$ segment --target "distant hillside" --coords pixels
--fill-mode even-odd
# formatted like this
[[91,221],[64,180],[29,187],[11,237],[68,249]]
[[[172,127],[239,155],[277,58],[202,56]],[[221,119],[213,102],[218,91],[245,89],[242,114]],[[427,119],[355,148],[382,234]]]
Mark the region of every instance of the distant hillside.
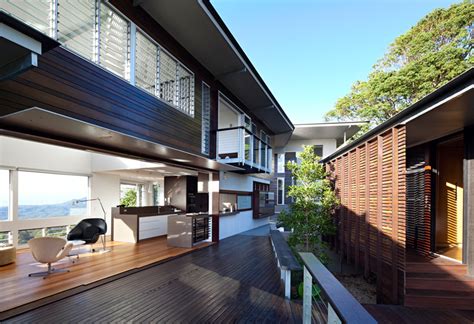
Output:
[[[82,202],[75,204],[73,203],[77,200],[82,200],[87,198],[81,198],[77,199],[71,200],[65,202],[56,204],[36,205],[19,205],[19,219],[30,219],[52,217],[70,216],[77,215],[82,215],[86,212],[87,204],[86,202]],[[8,217],[8,211],[7,207],[0,207],[0,220],[6,220]]]

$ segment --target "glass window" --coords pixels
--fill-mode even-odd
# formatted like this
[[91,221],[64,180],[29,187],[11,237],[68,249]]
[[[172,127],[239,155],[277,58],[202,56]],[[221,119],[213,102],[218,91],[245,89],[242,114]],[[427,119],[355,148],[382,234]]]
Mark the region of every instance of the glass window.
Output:
[[181,65],[178,65],[178,108],[189,115],[194,116],[194,78],[192,74],[185,68]]
[[237,198],[237,206],[238,210],[252,209],[252,196],[250,195],[238,195]]
[[87,214],[87,202],[81,202],[81,200],[87,199],[89,189],[87,176],[66,175],[42,173],[20,171],[18,174],[19,178],[18,191],[18,199],[19,203],[18,210],[18,219],[30,219],[71,216],[82,216]]
[[59,0],[58,5],[58,41],[75,52],[90,60],[94,60],[95,22],[95,0],[72,1],[68,0]]
[[24,245],[28,243],[28,241],[34,238],[43,237],[43,229],[39,228],[35,229],[19,230],[18,233],[18,245]]
[[7,245],[12,244],[11,239],[11,232],[6,231],[2,231],[1,233],[0,231],[0,246],[3,245]]
[[169,55],[162,50],[160,52],[160,70],[159,74],[160,80],[160,98],[172,105],[176,105],[177,101],[176,94],[176,82],[177,62]]
[[134,184],[126,184],[122,183],[121,185],[120,183],[120,203],[121,205],[125,205],[127,207],[136,207],[137,205],[137,186]]
[[158,74],[158,65],[157,61],[158,57],[158,47],[141,32],[136,32],[136,41],[135,74],[135,82],[137,86],[154,95],[156,94],[156,86]]
[[233,212],[236,210],[237,198],[236,194],[226,193],[221,193],[220,196],[220,212],[226,213],[227,212]]
[[52,36],[52,26],[50,25],[52,21],[50,18],[52,15],[52,0],[26,0],[22,1],[16,0],[0,0],[0,9],[1,9],[13,15],[17,18],[23,21],[34,28],[47,35]]
[[277,154],[277,173],[284,173],[285,171],[285,154],[283,153],[279,153],[281,154]]
[[202,153],[208,155],[209,155],[210,141],[210,87],[206,84],[202,82]]
[[9,171],[7,170],[0,170],[0,221],[8,220],[9,198],[10,196],[9,191],[10,193],[9,178]]
[[56,227],[50,227],[46,228],[46,236],[49,237],[60,237],[65,238],[67,234],[67,226],[58,226]]
[[129,49],[128,22],[112,9],[103,3],[101,3],[100,14],[100,64],[110,71],[124,78],[127,78],[128,55]]
[[279,205],[283,205],[285,204],[284,189],[284,178],[278,178],[277,181],[277,204]]
[[322,157],[323,155],[323,146],[320,145],[316,145],[312,148],[314,148],[314,152],[317,156]]

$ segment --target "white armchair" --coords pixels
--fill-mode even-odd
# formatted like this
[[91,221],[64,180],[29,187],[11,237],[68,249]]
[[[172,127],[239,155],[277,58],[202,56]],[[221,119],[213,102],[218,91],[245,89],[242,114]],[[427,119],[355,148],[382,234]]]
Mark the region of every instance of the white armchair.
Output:
[[48,264],[48,270],[46,271],[29,274],[30,277],[43,277],[44,280],[48,276],[53,273],[66,272],[70,271],[66,269],[58,269],[52,268],[52,263],[58,261],[67,256],[73,247],[73,243],[68,243],[65,239],[61,238],[53,237],[41,237],[39,238],[35,238],[28,241],[29,246],[32,254],[35,260],[39,262]]

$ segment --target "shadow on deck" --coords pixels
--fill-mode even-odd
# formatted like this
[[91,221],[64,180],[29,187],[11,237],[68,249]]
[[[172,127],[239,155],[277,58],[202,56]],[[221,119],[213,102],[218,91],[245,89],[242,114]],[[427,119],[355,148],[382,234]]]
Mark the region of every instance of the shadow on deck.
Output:
[[65,298],[61,299],[19,315],[8,320],[14,322],[66,322],[70,321],[105,322],[117,321],[156,322],[208,322],[212,321],[223,322],[246,321],[267,322],[301,322],[302,304],[284,299],[279,273],[268,236],[239,235],[223,240],[218,244],[192,253],[165,263],[157,265]]

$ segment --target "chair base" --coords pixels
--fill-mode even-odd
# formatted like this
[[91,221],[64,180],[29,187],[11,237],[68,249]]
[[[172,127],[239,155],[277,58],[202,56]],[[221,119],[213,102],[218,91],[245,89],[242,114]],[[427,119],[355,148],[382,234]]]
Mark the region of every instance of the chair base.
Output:
[[43,277],[43,279],[46,279],[49,275],[57,273],[66,273],[71,271],[67,269],[58,269],[52,268],[51,264],[49,262],[48,266],[48,270],[47,271],[32,273],[27,276],[32,277]]

